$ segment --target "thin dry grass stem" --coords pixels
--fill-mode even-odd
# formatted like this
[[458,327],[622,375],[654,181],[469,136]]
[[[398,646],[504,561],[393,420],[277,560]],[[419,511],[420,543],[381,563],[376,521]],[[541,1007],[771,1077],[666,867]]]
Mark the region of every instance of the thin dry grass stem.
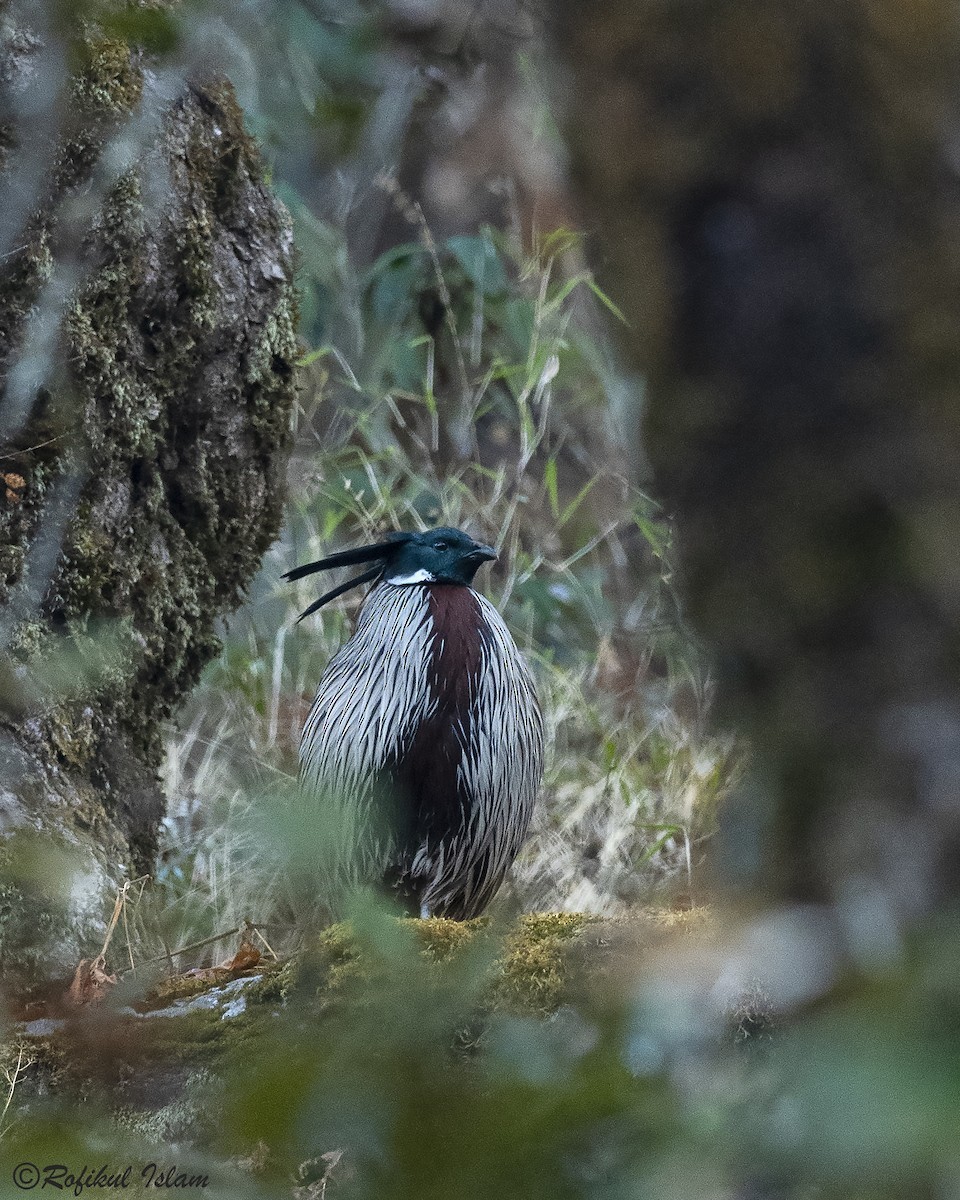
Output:
[[[252,933],[260,939],[273,957],[278,961],[278,957],[262,934],[262,930],[276,927],[268,924],[258,924],[247,921],[243,921],[236,927],[172,950],[165,948],[164,953],[145,959],[138,965],[142,968],[165,960],[172,964],[174,958],[209,946],[241,933]],[[121,979],[137,969],[132,967],[120,972]]]
[[71,430],[67,433],[63,433],[27,447],[22,450],[18,450],[4,454],[0,454],[0,462],[12,458],[19,458],[75,435],[76,430]]
[[534,373],[536,360],[539,351],[540,339],[546,308],[549,285],[554,261],[552,256],[544,266],[540,274],[539,286],[534,311],[534,335],[531,339],[528,350],[527,365],[528,377]]
[[558,356],[554,354],[549,356],[539,377],[533,401],[533,410],[540,409],[536,436],[538,445],[542,443],[547,435],[550,417],[552,393],[550,385],[558,374],[560,365]]
[[692,898],[693,893],[693,872],[690,835],[686,825],[682,829],[684,841],[684,854],[686,870],[688,891]]
[[0,1110],[0,1141],[14,1125],[12,1121],[8,1123],[7,1119],[17,1088],[22,1076],[35,1061],[27,1046],[22,1042],[17,1045],[17,1062],[10,1067],[3,1069],[2,1074],[7,1086],[7,1092],[2,1110]]
[[419,203],[414,201],[412,206],[421,241],[430,257],[438,290],[444,307],[444,319],[453,343],[460,384],[461,403],[466,403],[470,393],[469,376],[463,354],[451,296],[444,275],[436,243]]
[[[470,365],[475,370],[480,367],[482,358],[482,349],[485,314],[483,291],[480,287],[474,289],[472,309],[470,347]],[[472,407],[474,414],[479,398],[479,394],[474,390]]]
[[14,256],[27,250],[30,248],[30,243],[24,243],[19,246],[13,248],[0,255],[0,260]]
[[279,957],[261,931],[262,928],[269,928],[269,926],[264,926],[260,927],[248,921],[244,923],[244,932],[250,932],[262,943],[268,952],[275,961],[279,961]]
[[518,573],[516,566],[520,538],[518,530],[510,528],[513,516],[516,510],[516,500],[511,505],[509,519],[504,528],[507,532],[508,553],[504,556],[509,565],[500,595],[500,606],[506,606],[510,600],[516,586]]
[[485,372],[478,383],[473,395],[472,406],[474,414],[477,412],[484,397],[487,393],[495,375],[495,369],[491,366]]
[[427,358],[425,388],[425,396],[430,416],[430,451],[436,453],[439,447],[439,414],[435,396],[434,384],[435,368],[435,344],[434,339],[430,338],[427,343]]
[[124,929],[124,934],[131,971],[135,972],[135,967],[132,949],[130,930],[127,915],[127,904],[122,905],[122,917]]
[[101,967],[105,964],[107,952],[117,925],[122,916],[127,942],[128,954],[130,958],[131,970],[135,970],[134,965],[126,913],[127,900],[134,887],[140,884],[140,890],[137,896],[138,903],[142,897],[144,889],[151,876],[145,875],[131,881],[126,881],[118,890],[113,912],[109,922],[102,947],[94,962]]
[[[559,357],[551,354],[537,379],[530,408],[525,410],[528,418],[530,414],[540,408],[540,415],[535,428],[523,446],[521,454],[518,459],[516,469],[518,485],[526,473],[531,460],[545,440],[548,431],[550,407],[550,384],[559,371]],[[524,428],[528,422],[523,421]]]
[[589,554],[613,535],[620,522],[616,521],[609,524],[602,530],[571,555],[555,565],[555,570],[561,573],[568,573],[573,564]]
[[349,363],[339,349],[332,347],[330,351],[331,354],[343,371],[346,378],[352,388],[358,393],[362,393],[363,389],[352,368]]
[[168,971],[171,976],[175,973],[175,967],[173,951],[168,947],[166,940],[161,933],[161,940],[164,947],[164,955],[158,956],[157,961],[160,961],[165,958],[168,965]]
[[274,643],[274,650],[272,664],[272,679],[270,703],[270,716],[267,739],[268,744],[271,748],[276,745],[279,722],[280,702],[283,681],[284,649],[287,633],[287,625],[280,625]]

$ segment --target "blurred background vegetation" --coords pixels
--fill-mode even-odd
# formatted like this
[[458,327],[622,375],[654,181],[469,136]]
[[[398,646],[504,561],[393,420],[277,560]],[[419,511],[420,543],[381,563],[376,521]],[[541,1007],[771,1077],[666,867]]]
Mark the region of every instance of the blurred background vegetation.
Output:
[[[830,848],[816,862],[839,896],[837,915],[794,888],[790,859],[809,865],[804,803],[821,816],[816,738],[798,750],[788,735],[820,701],[803,689],[763,692],[764,649],[782,667],[812,644],[749,603],[766,531],[752,524],[749,489],[732,531],[710,468],[680,489],[654,485],[642,420],[672,372],[694,384],[675,390],[676,440],[695,439],[711,353],[724,354],[745,256],[762,256],[722,171],[771,143],[785,104],[773,65],[792,34],[741,2],[719,32],[699,6],[616,4],[558,38],[552,10],[512,0],[255,1],[68,2],[3,7],[6,39],[26,20],[47,40],[61,93],[90,45],[131,44],[152,81],[130,125],[158,115],[183,83],[227,77],[292,222],[298,308],[297,389],[282,527],[238,608],[216,624],[221,647],[182,707],[161,721],[165,814],[150,883],[127,890],[106,966],[123,974],[108,1006],[71,1022],[11,1003],[0,1081],[0,1145],[5,1163],[173,1163],[211,1178],[204,1195],[422,1197],[954,1197],[960,1194],[960,1048],[957,1041],[960,935],[948,912],[901,920]],[[460,525],[502,549],[484,585],[535,667],[551,741],[543,798],[530,841],[488,923],[459,933],[416,929],[370,907],[282,969],[266,968],[252,989],[121,1032],[124,1010],[172,969],[210,968],[232,945],[207,940],[252,922],[283,959],[294,944],[283,873],[301,835],[280,817],[296,771],[296,742],[322,666],[349,631],[358,600],[296,625],[312,593],[280,583],[281,572],[334,546],[438,522]],[[595,161],[593,186],[584,186],[583,127],[574,171],[563,129],[591,109],[574,77],[591,59],[649,83],[659,102],[645,109],[625,84],[599,116],[635,138],[624,149],[657,166],[630,194],[645,212],[677,202],[677,246],[665,251],[660,227],[607,224],[605,243],[586,200],[619,183],[618,163]],[[712,71],[762,81],[721,98],[757,141],[719,138],[702,162]],[[749,885],[738,906],[721,908],[706,872],[721,805],[738,790],[723,828],[728,870]],[[703,540],[729,546],[736,532],[743,554],[720,563],[730,591],[698,590]],[[762,754],[745,783],[746,741],[714,718],[715,673]],[[671,355],[665,278],[679,280],[680,334],[720,331]],[[730,608],[760,648],[753,660],[723,636]],[[839,47],[881,53],[852,25],[826,29]],[[570,913],[569,924],[512,927],[517,911]],[[688,519],[698,485],[716,503],[714,528]],[[662,403],[652,423],[658,466],[669,465]],[[723,278],[714,307],[695,307],[710,270]],[[61,115],[54,103],[28,119],[32,138]],[[755,461],[776,470],[776,439],[759,438]],[[728,431],[708,421],[705,441],[722,460]],[[916,828],[907,811],[897,831],[907,862]],[[692,214],[718,194],[721,207],[701,229]],[[638,31],[664,53],[632,56]],[[108,625],[88,653],[104,656],[116,631]],[[711,646],[703,647],[682,614],[691,607]],[[736,395],[736,354],[718,374]],[[756,860],[787,865],[782,888]],[[753,460],[730,456],[724,465],[744,479]],[[688,229],[705,262],[683,259]],[[784,273],[820,295],[791,259]],[[616,343],[654,346],[631,361]],[[864,840],[879,841],[862,798]],[[935,95],[915,126],[939,120]],[[672,506],[688,517],[678,548]]]
[[364,541],[387,529],[462,524],[502,548],[487,589],[536,666],[551,725],[551,759],[537,827],[512,882],[513,901],[527,908],[616,913],[651,898],[663,884],[689,894],[734,760],[732,740],[708,727],[709,678],[672,591],[670,527],[647,492],[634,440],[642,389],[611,350],[610,325],[624,319],[595,282],[574,229],[563,143],[547,98],[553,70],[543,18],[510,5],[457,10],[288,5],[249,10],[230,24],[238,63],[231,77],[270,165],[272,182],[294,218],[303,359],[286,525],[250,589],[248,603],[223,628],[224,653],[209,669],[167,742],[163,904],[186,914],[182,942],[236,925],[245,914],[266,920],[261,837],[248,819],[278,778],[295,775],[297,740],[322,666],[349,631],[359,601],[297,626],[311,593],[282,584],[281,572],[332,545]]

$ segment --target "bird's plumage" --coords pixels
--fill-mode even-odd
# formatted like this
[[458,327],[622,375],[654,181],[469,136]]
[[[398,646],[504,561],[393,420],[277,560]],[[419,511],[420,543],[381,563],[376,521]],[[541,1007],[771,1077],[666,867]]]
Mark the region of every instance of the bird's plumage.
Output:
[[532,677],[495,606],[468,586],[478,566],[495,553],[456,530],[443,528],[322,559],[315,569],[372,560],[358,555],[375,549],[382,554],[379,579],[364,603],[354,635],[331,660],[323,674],[301,740],[302,785],[337,807],[353,880],[384,879],[420,913],[465,919],[481,912],[501,884],[526,835],[542,772],[543,728]]

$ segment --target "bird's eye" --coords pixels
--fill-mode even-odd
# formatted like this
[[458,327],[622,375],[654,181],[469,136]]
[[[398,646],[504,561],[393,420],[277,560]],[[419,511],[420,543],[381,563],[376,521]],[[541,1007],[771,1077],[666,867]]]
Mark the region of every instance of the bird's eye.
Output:
[[433,543],[433,548],[441,551],[445,550],[449,548],[447,542],[443,540],[438,540]]

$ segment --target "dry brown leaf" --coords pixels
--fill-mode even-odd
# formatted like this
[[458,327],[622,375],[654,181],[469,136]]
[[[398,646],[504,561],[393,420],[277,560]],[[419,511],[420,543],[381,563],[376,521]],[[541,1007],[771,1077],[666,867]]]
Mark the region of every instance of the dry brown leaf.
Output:
[[76,1007],[99,1004],[103,1001],[117,982],[117,976],[106,972],[104,959],[102,955],[94,959],[82,959],[79,963],[65,998],[67,1003]]
[[249,940],[243,939],[235,954],[230,958],[217,965],[205,968],[194,968],[184,973],[183,977],[208,981],[212,983],[225,982],[245,971],[254,967],[260,962],[261,953]]
[[230,959],[225,961],[219,965],[221,969],[234,973],[239,973],[257,966],[261,958],[261,952],[251,942],[244,938],[241,942],[235,955]]
[[0,475],[6,487],[6,497],[7,501],[12,503],[19,502],[22,498],[22,493],[26,486],[26,480],[22,475],[11,472]]

